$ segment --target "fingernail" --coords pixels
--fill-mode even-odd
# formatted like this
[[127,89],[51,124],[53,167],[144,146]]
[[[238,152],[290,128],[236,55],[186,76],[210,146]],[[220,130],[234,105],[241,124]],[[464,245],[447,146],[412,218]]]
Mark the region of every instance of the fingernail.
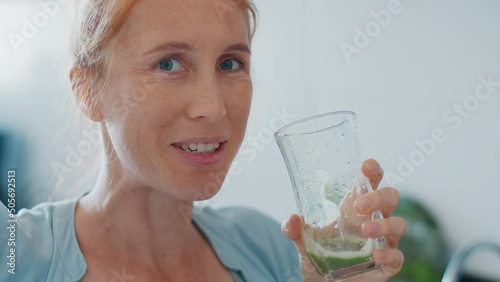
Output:
[[370,208],[371,204],[371,201],[369,199],[363,198],[365,199],[358,199],[356,203],[359,210],[364,211]]
[[289,230],[289,226],[290,218],[286,219],[284,227],[285,232],[288,232]]

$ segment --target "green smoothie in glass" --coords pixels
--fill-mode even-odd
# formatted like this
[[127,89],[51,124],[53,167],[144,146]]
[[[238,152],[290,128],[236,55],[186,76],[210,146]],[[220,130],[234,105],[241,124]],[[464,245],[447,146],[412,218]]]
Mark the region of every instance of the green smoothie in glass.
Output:
[[319,272],[324,275],[350,266],[365,262],[370,262],[373,249],[372,239],[353,237],[336,237],[315,243],[313,248],[306,248],[308,254],[314,264]]

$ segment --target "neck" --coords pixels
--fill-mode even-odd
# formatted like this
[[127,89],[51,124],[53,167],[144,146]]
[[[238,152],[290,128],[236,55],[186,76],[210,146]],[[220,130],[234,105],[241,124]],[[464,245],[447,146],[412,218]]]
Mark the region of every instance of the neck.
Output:
[[80,200],[77,209],[77,219],[82,223],[78,229],[82,230],[81,234],[90,233],[88,237],[95,241],[88,243],[106,242],[117,252],[131,255],[143,262],[159,265],[175,265],[183,263],[183,258],[189,259],[200,245],[202,237],[191,222],[193,203],[181,200],[168,194],[127,179],[126,175],[118,173],[116,169],[111,174],[109,167],[101,172],[95,187],[91,192]]

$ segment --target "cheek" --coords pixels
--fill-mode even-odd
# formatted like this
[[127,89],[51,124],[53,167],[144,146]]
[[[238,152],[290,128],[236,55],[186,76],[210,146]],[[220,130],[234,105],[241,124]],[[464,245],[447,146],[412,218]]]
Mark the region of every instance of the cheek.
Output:
[[227,104],[227,109],[228,117],[231,123],[236,137],[241,144],[246,129],[248,117],[250,110],[252,95],[251,86],[240,90],[237,95],[233,93],[231,98]]
[[227,87],[223,90],[227,98],[226,102],[227,108],[228,113],[235,118],[240,122],[246,123],[248,117],[251,104],[253,87],[252,85],[252,81],[249,79],[229,83]]
[[156,127],[160,124],[165,125],[171,124],[173,117],[177,116],[182,108],[183,100],[178,98],[180,90],[161,79],[153,76],[144,76],[123,75],[114,77],[113,82],[108,89],[106,95],[103,99],[103,115],[108,122],[140,124],[143,129]]
[[172,99],[172,95],[167,94],[176,92],[171,89],[160,80],[133,78],[129,76],[115,77],[110,84],[107,91],[103,97],[101,106],[106,125],[108,127],[111,140],[114,148],[121,157],[122,160],[131,159],[135,160],[140,166],[146,159],[146,153],[156,148],[156,152],[162,145],[162,141],[165,136],[162,136],[164,129],[173,123],[181,108],[180,101]]

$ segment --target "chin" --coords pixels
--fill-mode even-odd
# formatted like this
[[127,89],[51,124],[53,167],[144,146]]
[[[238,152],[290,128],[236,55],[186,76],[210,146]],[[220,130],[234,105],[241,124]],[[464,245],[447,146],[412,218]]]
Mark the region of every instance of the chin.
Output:
[[218,180],[210,179],[209,180],[200,185],[195,185],[196,188],[192,188],[192,191],[196,201],[209,199],[215,196],[220,190],[223,183],[224,178],[223,180],[219,182]]
[[[172,183],[161,185],[163,191],[185,201],[200,201],[207,200],[213,197],[220,191],[224,178],[219,183],[219,179],[210,177],[201,177],[203,178],[191,179],[177,183]],[[176,187],[173,191],[164,187]],[[224,172],[224,177],[226,175]]]

